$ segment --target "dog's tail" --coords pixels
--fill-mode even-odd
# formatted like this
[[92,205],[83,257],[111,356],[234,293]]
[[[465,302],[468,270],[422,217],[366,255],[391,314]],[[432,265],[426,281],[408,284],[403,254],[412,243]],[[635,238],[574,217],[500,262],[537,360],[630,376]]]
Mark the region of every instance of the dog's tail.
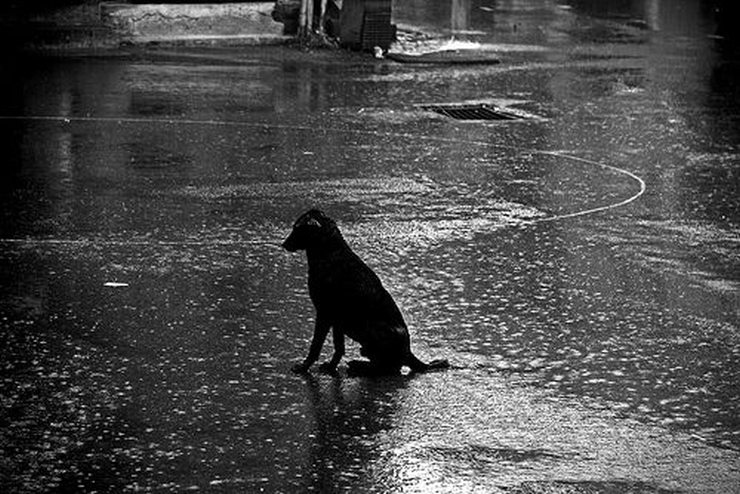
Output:
[[449,361],[445,359],[436,359],[429,362],[430,363],[425,363],[418,359],[413,353],[409,352],[407,360],[407,365],[411,368],[412,372],[416,372],[421,373],[438,370],[443,370],[450,367]]

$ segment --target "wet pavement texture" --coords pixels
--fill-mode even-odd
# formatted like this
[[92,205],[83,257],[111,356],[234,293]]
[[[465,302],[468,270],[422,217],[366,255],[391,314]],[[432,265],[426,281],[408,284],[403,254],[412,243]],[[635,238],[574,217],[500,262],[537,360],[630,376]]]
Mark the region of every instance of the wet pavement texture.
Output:
[[[740,177],[740,68],[736,48],[713,35],[713,14],[699,2],[606,2],[599,8],[544,2],[458,2],[433,9],[418,1],[396,6],[398,21],[477,43],[502,55],[496,66],[410,66],[353,53],[275,48],[145,49],[102,58],[18,59],[3,62],[0,124],[4,153],[0,205],[0,476],[4,492],[182,492],[504,492],[509,493],[740,492]],[[279,249],[295,218],[308,207],[320,207],[337,220],[350,244],[378,273],[408,319],[415,351],[424,360],[445,356],[454,366],[448,372],[380,379],[320,375],[296,376],[288,370],[306,354],[313,323],[304,258]],[[492,104],[527,117],[516,121],[457,121],[423,109],[424,105],[476,101]]]

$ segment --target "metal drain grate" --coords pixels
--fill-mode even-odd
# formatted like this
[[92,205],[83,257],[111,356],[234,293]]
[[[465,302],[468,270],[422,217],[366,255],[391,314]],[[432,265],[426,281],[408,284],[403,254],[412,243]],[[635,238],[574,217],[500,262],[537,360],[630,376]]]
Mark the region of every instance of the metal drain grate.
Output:
[[502,111],[492,106],[485,104],[475,104],[467,105],[455,104],[453,105],[424,105],[421,108],[427,111],[431,111],[448,117],[460,120],[522,120],[524,117],[513,113]]

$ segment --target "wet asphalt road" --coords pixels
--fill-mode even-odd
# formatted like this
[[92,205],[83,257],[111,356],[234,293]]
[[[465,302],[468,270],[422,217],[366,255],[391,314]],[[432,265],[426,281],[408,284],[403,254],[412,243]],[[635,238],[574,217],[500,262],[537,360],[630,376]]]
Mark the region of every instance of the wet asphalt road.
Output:
[[[271,48],[143,50],[102,58],[28,59],[3,63],[0,123],[4,153],[0,205],[0,372],[0,478],[5,492],[83,491],[332,492],[740,492],[740,364],[740,106],[737,51],[712,35],[710,14],[687,1],[633,11],[586,12],[545,2],[535,8],[471,5],[472,19],[462,35],[500,53],[504,63],[494,66],[410,66],[342,52]],[[278,249],[297,214],[316,205],[337,219],[349,242],[380,275],[410,324],[414,349],[422,358],[448,357],[455,369],[430,375],[381,379],[292,375],[288,368],[305,356],[313,322],[304,258]],[[519,112],[525,119],[508,122],[460,122],[425,111],[419,104],[481,100]],[[447,32],[447,11],[409,9],[396,12],[401,21]]]

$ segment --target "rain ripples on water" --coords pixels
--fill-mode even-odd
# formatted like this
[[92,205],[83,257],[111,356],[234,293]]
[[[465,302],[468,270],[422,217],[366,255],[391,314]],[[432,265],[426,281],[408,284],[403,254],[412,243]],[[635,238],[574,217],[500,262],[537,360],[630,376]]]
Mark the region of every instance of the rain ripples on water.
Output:
[[[137,60],[67,60],[25,68],[0,102],[4,112],[20,118],[0,121],[6,140],[8,176],[1,193],[0,296],[0,473],[14,491],[346,491],[615,492],[732,492],[738,484],[739,398],[738,280],[737,105],[734,70],[706,36],[673,36],[670,31],[704,14],[671,16],[672,3],[661,2],[661,29],[649,30],[621,16],[591,17],[577,3],[528,9],[496,6],[470,17],[473,32],[493,30],[500,39],[481,39],[481,46],[499,45],[507,59],[498,67],[408,67],[344,53],[222,50],[216,62],[195,49],[184,62],[156,50]],[[444,373],[376,380],[325,376],[293,377],[289,366],[305,355],[315,316],[306,288],[306,259],[279,249],[295,218],[308,207],[320,207],[336,219],[349,243],[377,271],[405,314],[420,358],[448,357],[454,368]],[[419,111],[422,104],[485,99],[539,116],[510,124],[453,121]],[[648,185],[643,195],[625,207],[606,209],[641,193],[638,176]],[[348,345],[348,359],[359,357],[356,346]]]

